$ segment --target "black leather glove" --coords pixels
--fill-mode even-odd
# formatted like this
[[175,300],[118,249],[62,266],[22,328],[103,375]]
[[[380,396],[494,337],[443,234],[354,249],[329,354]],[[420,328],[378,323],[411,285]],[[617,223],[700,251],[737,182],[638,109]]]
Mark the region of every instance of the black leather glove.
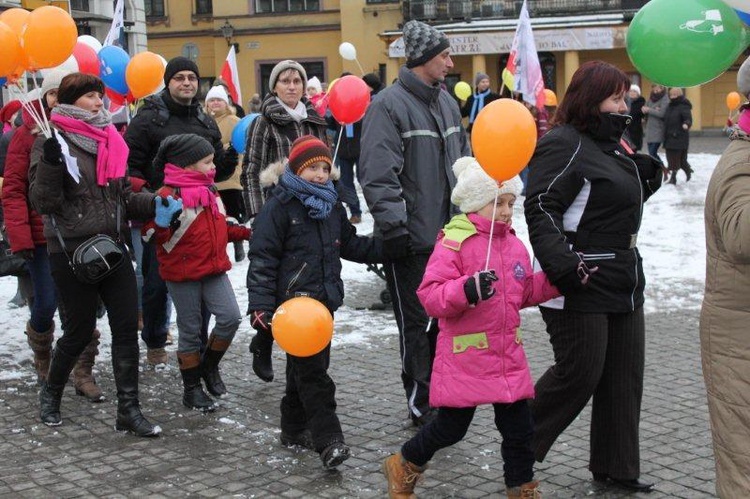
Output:
[[13,253],[18,256],[27,261],[32,261],[34,258],[34,250],[30,249],[23,249]]
[[391,239],[387,239],[383,241],[383,255],[386,261],[394,261],[402,259],[410,255],[412,252],[410,237],[408,233]]
[[227,167],[232,166],[237,166],[239,159],[239,155],[235,148],[231,145],[225,150],[224,163]]
[[43,152],[42,159],[49,164],[63,164],[62,149],[53,129],[51,138],[46,139],[43,145]]
[[572,292],[583,290],[589,283],[591,279],[591,276],[599,270],[599,266],[590,267],[584,262],[581,254],[579,254],[580,260],[574,271],[569,272],[560,277],[557,281],[553,283],[563,295]]
[[475,305],[481,300],[486,300],[493,296],[496,291],[494,288],[493,283],[498,280],[498,278],[494,270],[485,270],[476,273],[465,282],[463,288],[468,301],[470,304]]
[[265,311],[253,311],[251,314],[251,327],[257,331],[262,332],[262,331],[269,332],[271,331],[271,322],[273,315],[271,312]]

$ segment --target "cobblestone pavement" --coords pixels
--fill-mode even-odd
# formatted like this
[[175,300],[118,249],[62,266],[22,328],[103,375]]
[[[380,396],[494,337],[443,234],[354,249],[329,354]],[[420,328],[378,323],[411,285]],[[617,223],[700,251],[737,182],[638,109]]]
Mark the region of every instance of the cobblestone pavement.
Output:
[[[357,325],[371,333],[362,341],[334,347],[330,373],[337,384],[338,412],[353,456],[335,471],[324,471],[315,452],[284,449],[278,442],[279,403],[283,393],[283,354],[276,348],[273,357],[278,380],[264,384],[251,373],[246,322],[221,367],[229,390],[218,411],[207,416],[181,406],[181,383],[174,356],[174,347],[170,347],[170,368],[160,371],[146,370],[141,375],[141,401],[146,415],[165,429],[162,438],[150,440],[114,433],[115,394],[110,365],[98,365],[98,380],[108,398],[102,404],[90,404],[68,387],[62,402],[63,426],[51,429],[39,423],[37,391],[30,362],[22,366],[27,375],[1,382],[0,394],[0,497],[383,497],[387,492],[380,468],[382,460],[416,432],[407,420],[405,398],[401,387],[398,347],[391,310],[357,310]],[[656,481],[656,491],[644,497],[704,498],[714,496],[714,468],[705,394],[700,365],[697,307],[668,310],[647,314],[647,360],[641,429],[642,479]],[[499,437],[492,421],[491,407],[480,408],[464,442],[438,453],[417,490],[420,497],[500,497],[504,493]],[[544,463],[538,464],[536,478],[541,480],[545,497],[628,497],[625,493],[594,483],[587,469],[590,406],[562,435]],[[551,350],[537,309],[523,312],[524,342],[535,379],[552,363]],[[371,280],[347,289],[346,306],[353,310],[377,302],[383,282],[371,274]],[[721,137],[699,137],[705,152],[720,152],[727,140]],[[694,294],[703,290],[681,289],[674,293]],[[0,370],[7,368],[0,357]]]

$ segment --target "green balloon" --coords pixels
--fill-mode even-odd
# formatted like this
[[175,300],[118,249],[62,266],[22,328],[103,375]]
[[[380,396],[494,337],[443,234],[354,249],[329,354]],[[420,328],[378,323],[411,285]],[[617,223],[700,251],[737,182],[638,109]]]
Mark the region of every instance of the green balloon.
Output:
[[628,30],[626,41],[628,54],[634,66],[644,75],[654,82],[667,86],[684,87],[696,86],[710,81],[717,77],[733,64],[750,42],[750,34],[733,9],[720,0],[650,0],[634,17]]

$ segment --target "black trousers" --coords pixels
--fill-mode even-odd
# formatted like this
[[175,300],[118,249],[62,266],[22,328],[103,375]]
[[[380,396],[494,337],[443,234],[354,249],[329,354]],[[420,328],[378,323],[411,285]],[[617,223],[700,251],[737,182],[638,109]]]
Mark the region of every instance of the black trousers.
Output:
[[[503,458],[505,483],[507,487],[515,487],[533,480],[534,455],[531,447],[533,432],[533,423],[527,399],[510,404],[493,404],[496,426],[502,436],[501,453]],[[435,420],[420,429],[419,433],[402,446],[402,456],[408,461],[421,467],[426,465],[438,450],[451,446],[463,439],[473,419],[476,407],[456,408],[441,407]]]
[[296,357],[287,354],[286,373],[286,390],[281,402],[281,430],[286,433],[295,434],[309,428],[311,432],[316,451],[320,452],[335,441],[344,442],[343,435],[340,423],[336,414],[335,385],[327,372],[330,361],[330,343],[323,351],[310,357]]
[[688,161],[688,149],[667,149],[666,152],[668,167],[672,174],[676,176],[677,171],[681,169],[687,174],[689,172],[693,173],[691,167]]
[[112,350],[122,347],[131,348],[138,345],[137,318],[138,305],[136,280],[133,266],[127,261],[117,271],[99,283],[95,284],[82,283],[75,277],[66,257],[63,253],[50,254],[50,268],[58,293],[60,309],[65,311],[61,315],[63,336],[57,340],[56,346],[69,356],[78,357],[91,340],[92,333],[96,326],[97,305],[100,297],[106,308],[112,335]]
[[387,285],[392,300],[395,317],[399,331],[402,366],[402,378],[410,414],[413,419],[418,418],[429,411],[429,384],[435,352],[438,329],[436,320],[430,320],[419,301],[416,292],[423,278],[429,255],[413,255],[384,266]]
[[634,479],[640,476],[639,429],[645,359],[645,326],[643,308],[627,313],[594,314],[567,311],[540,307],[554,353],[555,362],[536,383],[536,398],[530,403],[535,424],[534,451],[537,461],[542,461],[557,438],[579,414],[593,396],[590,436],[590,472],[607,474],[616,479]]
[[234,218],[240,223],[244,223],[246,220],[246,212],[241,189],[224,189],[219,191],[218,191],[223,204],[224,204],[227,216]]

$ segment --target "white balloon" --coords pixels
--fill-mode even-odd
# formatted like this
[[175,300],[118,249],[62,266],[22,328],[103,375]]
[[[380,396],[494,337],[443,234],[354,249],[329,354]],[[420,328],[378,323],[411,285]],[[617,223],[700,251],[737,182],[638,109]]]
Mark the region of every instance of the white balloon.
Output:
[[743,12],[750,13],[750,0],[724,0],[724,4],[725,3],[734,9],[739,10]]
[[51,68],[41,69],[40,71],[43,79],[45,78],[50,71],[60,69],[71,73],[79,71],[79,66],[77,61],[73,55],[72,55],[61,64],[55,67]]
[[81,35],[78,37],[78,41],[81,42],[90,47],[97,53],[102,49],[102,45],[97,39],[90,35]]
[[342,42],[339,47],[339,52],[342,58],[349,60],[356,60],[357,56],[356,49],[352,43],[346,42]]
[[160,54],[156,54],[161,60],[165,68],[167,68],[166,67],[168,63],[166,59],[162,56]]

